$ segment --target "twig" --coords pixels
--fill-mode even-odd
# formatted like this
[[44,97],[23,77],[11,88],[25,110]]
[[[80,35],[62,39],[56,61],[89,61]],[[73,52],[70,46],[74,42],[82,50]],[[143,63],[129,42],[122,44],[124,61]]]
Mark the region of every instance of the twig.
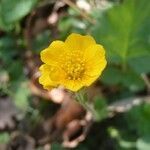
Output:
[[138,97],[127,99],[122,100],[118,102],[116,102],[108,106],[109,116],[112,117],[116,114],[119,113],[123,113],[128,111],[135,106],[137,106],[143,103],[150,103],[150,95],[148,96],[142,97]]
[[88,16],[86,13],[76,6],[77,5],[72,2],[73,1],[67,0],[62,0],[62,1],[71,7],[75,10],[79,12],[81,16],[91,23],[92,24],[94,24],[95,26],[96,21]]
[[150,81],[146,74],[142,73],[144,74],[141,74],[141,76],[147,87],[148,91],[149,94],[150,92]]

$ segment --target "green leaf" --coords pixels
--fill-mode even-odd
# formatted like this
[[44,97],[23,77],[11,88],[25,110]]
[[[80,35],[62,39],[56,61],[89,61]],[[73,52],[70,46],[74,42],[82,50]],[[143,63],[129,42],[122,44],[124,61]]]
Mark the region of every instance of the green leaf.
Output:
[[144,138],[139,138],[136,143],[137,150],[149,150],[150,148],[150,137],[142,137]]
[[[2,18],[1,16],[0,19],[0,29],[5,31],[9,31],[9,30],[13,29],[14,25],[12,24],[8,24],[4,23],[3,19]],[[1,6],[0,8],[0,17],[1,15]]]
[[96,121],[99,121],[107,117],[108,115],[107,107],[106,100],[98,97],[96,97],[94,101],[94,106],[95,114],[94,118],[95,116]]
[[64,16],[59,19],[58,26],[59,31],[61,31],[60,34],[60,38],[64,40],[68,35],[70,33],[75,32],[83,34],[86,34],[86,31],[88,24],[86,21],[87,20],[83,20],[79,19],[79,15],[80,16],[78,12],[72,9],[69,9],[68,12],[68,16]]
[[66,150],[60,145],[62,144],[57,143],[53,143],[51,146],[51,150]]
[[5,132],[4,133],[0,133],[0,144],[5,144],[9,142],[10,138],[9,134]]
[[29,105],[28,100],[30,94],[30,90],[29,89],[26,81],[21,81],[23,82],[19,82],[16,86],[16,88],[14,92],[15,93],[14,96],[14,101],[16,106],[21,110],[26,111]]
[[15,43],[16,45],[16,40],[13,36],[9,35],[5,36],[4,35],[1,39],[0,37],[0,58],[3,62],[4,60],[4,63],[9,65],[9,67],[11,63],[12,65],[12,57],[16,55],[17,53],[17,49]]
[[23,70],[23,65],[21,61],[19,60],[17,61],[15,61],[11,64],[10,65],[8,68],[9,73],[10,75],[10,79],[11,81],[15,80],[19,80],[20,78],[24,77]]
[[[137,106],[133,108],[126,114],[126,118],[128,122],[129,126],[132,130],[136,131],[136,133],[140,136],[149,136],[150,134],[150,104],[145,103],[139,106]],[[134,121],[134,125],[132,124]]]
[[[124,0],[120,5],[116,5],[110,9],[106,11],[105,11],[103,15],[100,14],[100,16],[96,26],[93,27],[93,34],[97,41],[98,42],[103,44],[106,49],[106,53],[108,57],[108,60],[113,63],[120,63],[127,64],[128,61],[136,57],[146,56],[149,55],[150,57],[150,43],[149,39],[150,27],[149,29],[150,23],[149,15],[150,13],[150,1],[144,0]],[[139,67],[141,67],[141,63]]]
[[144,89],[145,85],[145,84],[141,77],[137,74],[133,72],[128,70],[128,72],[124,73],[123,74],[121,81],[122,85],[125,87],[126,87],[131,91],[136,92]]
[[0,38],[0,49],[5,48],[13,47],[15,44],[15,40],[12,36],[6,35],[8,36],[2,36],[4,37]]
[[46,47],[48,47],[49,43],[50,45],[51,38],[51,34],[49,30],[47,30],[37,35],[35,39],[33,39],[32,44],[33,42],[32,47],[33,51],[37,53],[38,53],[43,49]]
[[101,81],[106,84],[109,85],[115,85],[121,82],[123,75],[121,71],[122,70],[117,69],[119,68],[109,66],[109,67],[106,68],[103,73],[101,77]]
[[129,60],[129,62],[128,62],[131,68],[132,67],[137,73],[141,74],[142,73],[150,73],[150,65],[149,67],[150,61],[150,56],[144,56],[142,57],[137,57]]
[[116,67],[112,66],[110,66],[106,68],[101,77],[101,80],[104,84],[109,85],[118,85],[118,84],[122,85],[122,86],[127,88],[131,91],[136,92],[144,89],[145,85],[145,84],[141,77],[135,72],[128,69],[128,71],[124,72],[120,69]]
[[[12,0],[14,1],[10,0],[1,0],[0,5],[0,27],[5,29],[9,29],[10,27],[10,30],[13,24],[14,23],[18,21],[28,14],[32,9],[35,5],[37,1],[38,0]],[[7,27],[5,28],[5,26],[9,26]]]

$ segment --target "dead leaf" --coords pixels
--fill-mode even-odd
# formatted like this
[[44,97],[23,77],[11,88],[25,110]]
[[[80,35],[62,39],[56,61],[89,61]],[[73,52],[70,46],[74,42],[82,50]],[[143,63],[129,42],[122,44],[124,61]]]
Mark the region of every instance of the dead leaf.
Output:
[[8,150],[35,150],[35,142],[33,138],[25,134],[17,132],[15,132],[11,135],[12,137],[10,143],[8,145]]
[[15,106],[10,98],[6,96],[2,96],[1,98],[0,96],[0,130],[3,130],[7,128],[9,129],[13,129],[15,126],[16,125],[15,120],[17,114],[17,110]]

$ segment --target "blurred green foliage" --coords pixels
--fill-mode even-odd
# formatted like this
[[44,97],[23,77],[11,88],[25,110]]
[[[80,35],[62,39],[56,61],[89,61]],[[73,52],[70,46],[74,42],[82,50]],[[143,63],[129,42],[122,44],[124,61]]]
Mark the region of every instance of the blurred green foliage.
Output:
[[[129,0],[117,1],[108,1],[106,9],[97,8],[93,7],[89,15],[96,20],[96,24],[92,25],[84,18],[82,18],[80,13],[69,7],[66,10],[67,15],[60,16],[56,28],[58,31],[57,39],[65,39],[70,33],[75,32],[82,34],[89,34],[93,35],[97,42],[103,45],[106,50],[106,54],[108,62],[107,67],[100,78],[100,84],[106,91],[102,97],[96,97],[93,106],[95,113],[96,120],[102,122],[108,119],[108,112],[107,107],[110,103],[110,102],[126,98],[138,96],[141,92],[143,96],[147,96],[147,85],[143,79],[143,75],[147,76],[149,80],[150,68],[150,1],[148,0]],[[34,108],[31,101],[31,92],[28,86],[29,79],[27,76],[26,68],[24,60],[22,56],[27,49],[26,40],[23,35],[24,29],[22,22],[26,21],[26,17],[32,13],[34,8],[36,9],[41,3],[36,0],[1,0],[0,3],[0,96],[5,94],[11,97],[17,107],[30,122],[34,124],[41,117],[40,110],[45,110],[46,106],[42,105],[40,109]],[[106,130],[105,135],[101,135],[107,139],[99,139],[101,131],[94,132],[96,137],[90,134],[87,140],[76,148],[78,150],[105,149],[105,144],[107,145],[108,140],[113,139],[115,150],[126,150],[124,149],[133,150],[150,150],[150,104],[143,104],[133,108],[128,112],[126,113],[110,124],[109,123],[101,130]],[[53,34],[51,30],[46,28],[45,30],[35,35],[32,40],[32,53],[39,56],[40,50],[48,46],[50,41],[54,40]],[[8,133],[4,132],[0,134],[0,143],[7,143],[10,137]],[[62,146],[58,143],[54,143],[52,146],[52,150],[63,150]],[[103,146],[99,145],[100,142]]]
[[[142,104],[142,105],[134,107],[127,115],[128,121],[128,123],[131,129],[136,130],[138,131],[138,135],[143,136],[143,135],[145,136],[149,136],[150,134],[150,104]],[[133,124],[131,124],[131,121],[134,122],[134,127]]]
[[0,144],[3,144],[8,142],[10,137],[8,133],[7,132],[3,132],[5,133],[0,134]]
[[120,5],[115,5],[111,8],[97,15],[98,23],[93,27],[92,32],[94,36],[98,42],[103,44],[107,51],[107,55],[109,64],[107,68],[102,77],[102,81],[107,84],[120,84],[134,91],[138,91],[144,89],[144,83],[140,77],[141,73],[150,73],[150,68],[148,64],[150,63],[150,43],[149,39],[150,29],[149,30],[150,20],[148,19],[150,12],[150,5],[149,1],[145,0],[126,0]]
[[20,20],[28,14],[36,4],[37,2],[37,0],[12,0],[14,1],[10,0],[1,0],[0,5],[0,28],[4,30],[8,31],[12,29],[18,24]]
[[[149,28],[150,20],[149,22],[150,7],[149,2],[146,0],[125,0],[121,5],[117,5],[106,11],[105,10],[101,16],[101,13],[98,19],[98,23],[93,28],[93,34],[97,40],[98,42],[103,44],[107,50],[108,61],[111,63],[120,64],[123,68],[121,69],[125,69],[126,65],[130,65],[130,64],[134,59],[143,57],[148,56],[150,57],[150,51],[149,46],[150,48],[149,35]],[[147,69],[141,67],[138,71],[141,73],[150,71],[147,67]],[[132,64],[131,68],[137,71]],[[145,62],[146,65],[149,61],[147,63]]]
[[97,98],[94,98],[94,104],[95,116],[95,120],[97,121],[104,120],[102,119],[107,118],[108,114],[107,106],[106,101],[105,99],[99,97],[95,97]]

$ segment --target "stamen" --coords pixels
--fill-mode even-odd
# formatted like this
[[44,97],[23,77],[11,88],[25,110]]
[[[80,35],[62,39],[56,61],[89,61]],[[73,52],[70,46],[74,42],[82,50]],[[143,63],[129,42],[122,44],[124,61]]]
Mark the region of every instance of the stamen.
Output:
[[67,54],[65,55],[63,61],[65,58],[65,63],[63,64],[63,68],[67,74],[67,79],[70,80],[81,80],[85,71],[85,64],[83,59],[82,61],[82,53],[78,51],[75,51],[70,54]]

